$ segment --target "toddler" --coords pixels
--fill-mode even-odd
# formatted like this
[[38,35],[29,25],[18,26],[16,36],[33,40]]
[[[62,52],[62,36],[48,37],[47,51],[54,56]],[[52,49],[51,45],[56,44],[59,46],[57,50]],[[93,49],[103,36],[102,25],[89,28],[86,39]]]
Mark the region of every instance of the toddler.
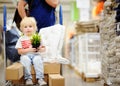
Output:
[[33,48],[32,46],[31,39],[32,35],[36,33],[37,29],[36,22],[34,18],[32,17],[26,17],[24,18],[23,18],[20,24],[20,30],[21,30],[23,34],[18,40],[15,47],[18,51],[19,54],[21,55],[20,60],[20,61],[23,65],[25,69],[25,75],[24,77],[26,81],[26,85],[31,85],[33,84],[32,80],[31,69],[31,65],[33,65],[36,73],[36,79],[38,80],[38,84],[41,86],[48,84],[43,80],[44,76],[43,60],[40,54],[40,52],[44,52],[45,51],[45,47],[41,45],[37,48]]

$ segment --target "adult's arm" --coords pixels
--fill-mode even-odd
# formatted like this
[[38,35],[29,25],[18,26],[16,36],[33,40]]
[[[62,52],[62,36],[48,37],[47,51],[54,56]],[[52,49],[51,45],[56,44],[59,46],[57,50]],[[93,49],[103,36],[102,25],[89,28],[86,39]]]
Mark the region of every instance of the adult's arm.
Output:
[[45,0],[47,4],[54,8],[56,8],[59,3],[59,0]]
[[20,13],[21,18],[24,18],[26,16],[25,7],[27,3],[25,0],[19,0],[18,5],[17,9],[18,8],[19,15]]

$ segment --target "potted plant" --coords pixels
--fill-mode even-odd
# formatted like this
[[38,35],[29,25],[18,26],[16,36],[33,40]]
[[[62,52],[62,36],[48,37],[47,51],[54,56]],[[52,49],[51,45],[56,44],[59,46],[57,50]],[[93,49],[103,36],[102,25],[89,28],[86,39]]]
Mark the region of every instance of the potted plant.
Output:
[[33,48],[38,48],[40,46],[41,42],[41,36],[37,33],[36,33],[32,35],[31,39],[31,43]]

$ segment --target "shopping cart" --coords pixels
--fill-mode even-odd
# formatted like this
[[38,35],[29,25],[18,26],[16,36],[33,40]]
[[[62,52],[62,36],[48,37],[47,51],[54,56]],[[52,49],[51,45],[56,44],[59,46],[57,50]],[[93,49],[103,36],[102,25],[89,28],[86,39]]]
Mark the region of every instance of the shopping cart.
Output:
[[[57,78],[59,78],[58,82],[63,83],[64,83],[64,77],[62,75],[62,65],[60,64],[67,64],[69,63],[68,60],[64,59],[62,56],[62,52],[61,52],[64,40],[65,28],[62,24],[62,22],[61,20],[61,24],[57,24],[53,26],[47,27],[43,29],[42,28],[40,32],[38,33],[41,34],[43,41],[43,42],[47,48],[47,52],[42,56],[45,56],[44,62],[44,66],[45,80],[46,81],[48,86],[52,86],[51,82],[52,78],[55,78],[51,76],[53,75],[58,77]],[[18,62],[16,62],[11,65],[10,65],[5,68],[6,70],[6,77],[5,77],[8,84],[5,85],[7,86],[25,86],[25,82],[23,78],[24,74],[23,72],[24,70],[23,65]],[[32,65],[32,70],[31,72],[33,76],[33,81],[35,85],[36,86],[38,85],[36,80],[35,77],[34,67]],[[6,30],[6,15],[4,18],[4,34],[5,34]],[[4,41],[5,40],[5,36],[5,35],[4,35]],[[5,41],[4,42],[4,46],[5,45]],[[5,58],[5,62],[6,64],[6,60]],[[57,82],[57,79],[56,80],[55,82]],[[5,54],[4,56],[6,56]]]

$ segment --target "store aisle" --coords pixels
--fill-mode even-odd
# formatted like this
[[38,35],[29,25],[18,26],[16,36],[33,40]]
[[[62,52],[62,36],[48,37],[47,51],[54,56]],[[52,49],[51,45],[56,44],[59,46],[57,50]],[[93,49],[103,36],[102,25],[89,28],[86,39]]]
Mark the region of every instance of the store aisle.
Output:
[[76,72],[69,67],[64,65],[62,66],[63,70],[61,71],[63,71],[63,75],[65,78],[65,86],[103,86],[101,83],[101,81],[92,82],[88,83],[83,81],[80,77],[80,76],[75,73]]

